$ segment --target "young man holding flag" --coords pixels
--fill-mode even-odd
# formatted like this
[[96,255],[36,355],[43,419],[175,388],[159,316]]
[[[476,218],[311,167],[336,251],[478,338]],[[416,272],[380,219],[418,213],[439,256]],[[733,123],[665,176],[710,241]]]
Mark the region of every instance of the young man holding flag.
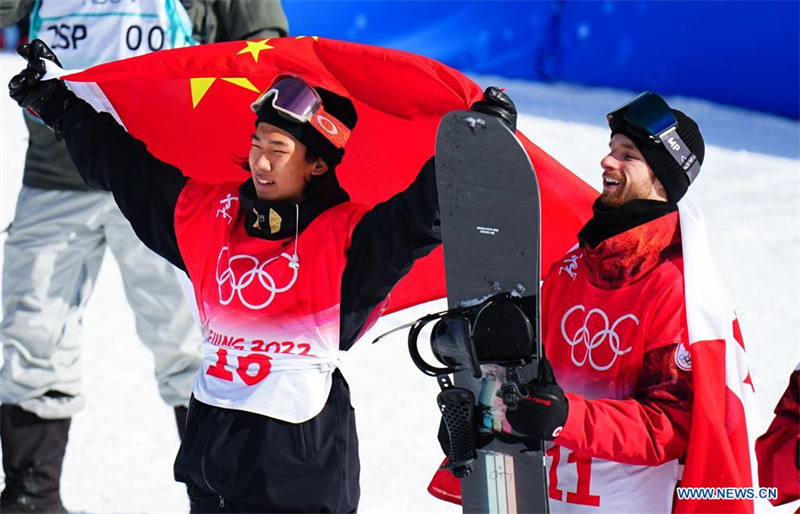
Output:
[[[106,113],[100,115],[57,80],[43,81],[44,59],[57,60],[40,40],[19,49],[30,65],[9,83],[11,95],[20,105],[36,112],[48,126],[61,133],[82,176],[93,187],[112,191],[117,203],[144,243],[188,274],[194,287],[204,341],[204,363],[195,378],[185,434],[175,465],[176,479],[189,484],[193,512],[313,511],[350,512],[357,508],[359,496],[358,443],[347,383],[338,368],[339,350],[348,350],[384,308],[387,294],[413,263],[440,243],[434,163],[430,158],[409,188],[373,208],[351,202],[334,174],[359,117],[351,100],[291,74],[278,75],[251,107],[256,116],[246,168],[250,175],[247,181],[210,185],[186,177],[180,170],[155,158]],[[500,98],[490,108],[514,110]],[[184,136],[191,139],[193,127]]]
[[[657,94],[646,92],[607,116],[611,132],[610,152],[602,160],[603,192],[594,204],[594,215],[578,234],[578,244],[549,270],[542,289],[542,337],[545,354],[539,379],[523,387],[522,400],[505,412],[512,432],[502,437],[547,440],[550,512],[663,512],[753,512],[752,498],[700,500],[676,496],[676,487],[726,487],[746,489],[753,486],[745,411],[753,395],[738,324],[710,257],[701,214],[684,195],[699,173],[706,149],[697,123],[680,111],[672,109]],[[440,471],[430,486],[431,493],[444,499],[456,500],[455,484]]]

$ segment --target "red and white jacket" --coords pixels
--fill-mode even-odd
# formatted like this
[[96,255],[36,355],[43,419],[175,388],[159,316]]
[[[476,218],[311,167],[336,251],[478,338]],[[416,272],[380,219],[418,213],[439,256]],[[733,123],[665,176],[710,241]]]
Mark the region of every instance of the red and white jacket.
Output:
[[[239,184],[208,185],[189,180],[183,190],[175,208],[175,234],[195,293],[203,341],[204,362],[193,383],[193,392],[197,399],[209,405],[251,412],[294,423],[306,421],[319,413],[329,395],[333,373],[339,362],[340,308],[343,272],[353,229],[367,210],[366,206],[345,202],[322,212],[295,239],[273,241],[249,236],[245,230],[245,211],[239,207]],[[273,211],[264,223],[280,223]]]
[[609,238],[593,248],[578,248],[553,265],[546,278],[542,292],[543,343],[559,384],[566,391],[570,409],[565,427],[547,451],[549,471],[549,493],[552,512],[671,512],[672,497],[680,472],[679,459],[685,454],[691,417],[691,362],[688,356],[688,341],[683,282],[683,264],[677,211]]

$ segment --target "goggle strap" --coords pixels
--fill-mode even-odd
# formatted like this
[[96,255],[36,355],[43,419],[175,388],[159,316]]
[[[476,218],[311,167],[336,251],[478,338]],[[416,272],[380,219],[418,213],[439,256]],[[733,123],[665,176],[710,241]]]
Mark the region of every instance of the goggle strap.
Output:
[[677,127],[673,127],[668,130],[660,134],[659,137],[665,148],[686,173],[690,183],[691,184],[699,173],[700,169],[700,164],[695,154],[691,152],[687,146],[676,132]]
[[345,146],[351,134],[350,129],[336,118],[325,111],[322,104],[315,113],[311,117],[309,123],[321,134],[332,143],[335,147],[340,149]]

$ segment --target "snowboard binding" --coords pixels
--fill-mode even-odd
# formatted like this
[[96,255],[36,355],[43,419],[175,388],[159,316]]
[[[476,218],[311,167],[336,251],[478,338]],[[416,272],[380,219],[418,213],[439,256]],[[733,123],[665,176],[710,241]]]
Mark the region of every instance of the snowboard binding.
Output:
[[[501,429],[502,421],[497,419],[498,404],[518,390],[518,385],[536,356],[536,330],[526,313],[534,304],[535,298],[509,293],[500,293],[474,304],[426,316],[411,324],[408,338],[409,352],[414,363],[424,374],[436,377],[441,390],[437,400],[449,438],[447,458],[441,468],[450,470],[456,478],[464,478],[472,472],[477,455],[478,432],[488,435]],[[474,392],[462,387],[454,387],[448,375],[466,371],[476,379],[482,379],[481,397],[477,402]],[[423,359],[419,351],[419,336],[425,326],[436,321],[431,331],[430,342],[433,355],[442,366],[434,366]],[[504,370],[505,383],[498,381],[495,372],[498,367]],[[489,373],[485,376],[482,367],[488,365]]]
[[[414,363],[425,375],[437,377],[467,370],[477,379],[482,377],[480,364],[497,364],[507,366],[523,366],[531,361],[536,352],[535,328],[525,312],[526,302],[533,302],[533,298],[522,297],[507,293],[499,293],[475,305],[462,307],[426,316],[413,323],[408,336],[409,352]],[[418,346],[419,335],[425,326],[436,320],[430,338],[431,350],[436,358],[444,367],[432,366],[421,357]]]

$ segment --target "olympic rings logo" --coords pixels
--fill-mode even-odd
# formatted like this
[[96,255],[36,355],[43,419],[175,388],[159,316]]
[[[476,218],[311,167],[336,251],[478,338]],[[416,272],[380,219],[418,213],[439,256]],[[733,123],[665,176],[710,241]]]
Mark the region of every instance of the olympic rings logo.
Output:
[[[220,251],[217,264],[216,273],[220,303],[224,305],[229,305],[236,296],[246,308],[257,310],[261,309],[271,304],[277,294],[287,291],[295,284],[300,269],[291,255],[284,253],[277,257],[270,258],[261,264],[257,258],[247,255],[236,255],[230,258],[228,246],[223,246]],[[265,268],[271,263],[282,258],[289,260],[289,266],[293,271],[293,276],[289,283],[282,287],[278,287],[274,279]],[[266,299],[256,304],[247,300],[245,296],[248,288],[257,279],[260,286],[255,292],[250,288],[251,294],[265,291],[268,295]],[[238,277],[234,269],[234,264],[238,261],[242,262],[236,268],[249,268]],[[227,263],[224,258],[228,254]],[[226,268],[221,270],[221,264]]]
[[[639,323],[638,318],[632,314],[624,315],[610,325],[608,316],[600,309],[591,309],[587,314],[584,305],[576,305],[567,311],[562,319],[561,326],[562,335],[567,343],[571,346],[571,357],[574,364],[581,367],[587,362],[597,371],[605,371],[612,367],[619,356],[630,352],[632,347],[621,349],[620,337],[616,332],[617,325],[630,318],[638,327]],[[593,359],[593,350],[601,346],[607,340],[614,357],[606,364],[600,365]],[[584,318],[582,326],[575,331],[571,337],[567,334],[566,323],[571,314],[579,310],[586,313]],[[592,335],[588,327],[589,321],[595,315],[601,317],[604,327]],[[586,353],[581,361],[575,357],[575,347],[581,343],[586,347]]]

